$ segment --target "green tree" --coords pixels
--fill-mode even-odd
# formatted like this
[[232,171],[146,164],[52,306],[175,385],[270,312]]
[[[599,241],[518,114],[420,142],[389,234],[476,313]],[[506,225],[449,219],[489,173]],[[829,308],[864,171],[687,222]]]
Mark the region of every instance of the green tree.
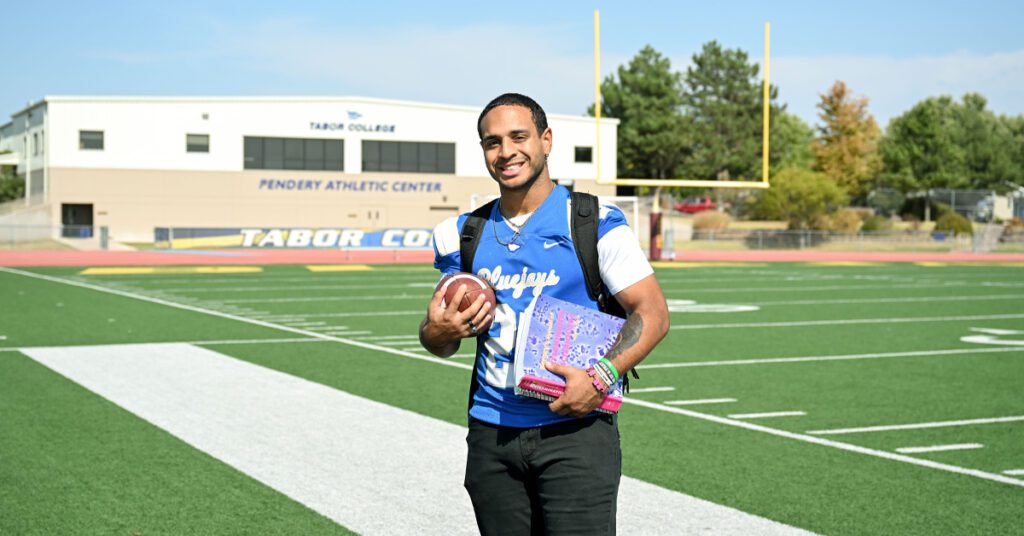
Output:
[[788,112],[782,111],[773,117],[771,126],[770,165],[773,171],[789,167],[810,168],[814,163],[814,154],[812,150],[814,131],[809,125],[797,116]]
[[864,97],[856,97],[843,81],[836,81],[827,93],[823,94],[817,106],[822,124],[818,129],[818,136],[813,146],[816,162],[816,168],[826,174],[850,196],[863,199],[870,189],[870,184],[882,167],[877,147],[880,136],[880,130],[871,114],[867,111],[868,99]]
[[0,203],[24,198],[25,192],[25,188],[24,180],[14,175],[8,174],[4,175],[0,175]]
[[[0,166],[0,203],[23,198],[25,194],[24,184],[24,180],[18,177],[4,166]],[[6,154],[10,151],[0,151],[0,154]]]
[[963,96],[961,103],[953,108],[958,125],[957,142],[964,150],[966,171],[968,175],[969,187],[977,189],[987,189],[999,187],[1003,181],[1017,182],[1022,174],[1022,170],[1014,157],[1015,139],[1009,125],[986,108],[987,101],[981,94],[973,93]]
[[[759,177],[762,130],[762,85],[757,79],[759,64],[749,62],[747,53],[738,49],[724,49],[715,40],[703,45],[701,52],[693,56],[693,65],[688,68],[684,81],[684,107],[692,143],[690,152],[683,164],[683,172],[687,179],[713,180],[722,176],[737,180]],[[778,89],[771,87],[769,100],[775,100]],[[782,108],[776,108],[772,115],[778,115]]]
[[841,188],[824,173],[798,168],[787,168],[782,170],[773,177],[771,188],[759,191],[756,196],[751,208],[751,215],[760,219],[781,219],[787,221],[789,229],[799,230],[816,228],[825,221],[824,217],[846,203],[847,197]]
[[[602,116],[619,118],[618,137],[618,174],[623,177],[636,178],[672,178],[676,176],[687,147],[687,138],[681,111],[681,74],[672,71],[670,60],[649,46],[645,46],[627,65],[619,66],[615,75],[609,76],[602,82]],[[594,116],[594,107],[590,106],[588,113]]]
[[[999,121],[1009,132],[1011,139],[1010,153],[1014,168],[1018,172],[1005,180],[1009,182],[1014,183],[1020,186],[1024,186],[1024,115],[1016,116],[1000,116]],[[998,186],[1000,190],[1007,188],[1009,185],[1002,183]]]
[[949,96],[929,98],[918,103],[908,111],[890,121],[886,135],[882,141],[880,149],[885,171],[883,178],[888,184],[904,191],[920,191],[935,188],[963,188],[968,185],[965,149],[959,143],[956,104]]

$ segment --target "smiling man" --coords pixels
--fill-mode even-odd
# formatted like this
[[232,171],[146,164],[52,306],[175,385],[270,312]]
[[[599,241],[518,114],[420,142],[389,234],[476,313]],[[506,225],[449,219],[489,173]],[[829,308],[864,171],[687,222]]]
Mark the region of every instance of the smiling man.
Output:
[[[598,372],[553,365],[548,368],[566,379],[565,393],[552,403],[514,394],[514,354],[518,317],[540,293],[599,310],[598,302],[588,294],[584,273],[574,246],[570,224],[571,192],[553,183],[547,163],[554,139],[543,109],[529,97],[511,93],[498,96],[483,109],[477,124],[487,170],[498,184],[501,198],[488,206],[470,266],[463,267],[461,231],[470,214],[444,220],[434,231],[435,266],[445,275],[465,269],[490,280],[495,289],[498,305],[490,312],[480,297],[474,305],[459,313],[462,289],[447,307],[441,307],[443,292],[435,293],[419,330],[423,347],[443,358],[456,353],[463,338],[476,337],[476,358],[470,395],[467,468],[465,482],[475,510],[478,526],[482,534],[614,534],[621,456],[616,416],[594,412],[609,386]],[[638,364],[668,332],[668,312],[661,288],[622,212],[612,206],[601,206],[598,221],[598,262],[605,295],[614,296],[628,315],[616,345],[606,354],[607,366],[601,373],[617,378]],[[486,324],[493,317],[489,330],[478,333],[475,326]]]

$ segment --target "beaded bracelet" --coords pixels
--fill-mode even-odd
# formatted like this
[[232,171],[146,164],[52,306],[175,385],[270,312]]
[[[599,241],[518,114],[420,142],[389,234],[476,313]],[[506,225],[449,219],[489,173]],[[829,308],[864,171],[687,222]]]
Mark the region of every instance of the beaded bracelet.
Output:
[[587,375],[591,378],[593,387],[603,396],[606,396],[608,393],[609,385],[604,383],[598,376],[599,373],[592,367],[587,370]]

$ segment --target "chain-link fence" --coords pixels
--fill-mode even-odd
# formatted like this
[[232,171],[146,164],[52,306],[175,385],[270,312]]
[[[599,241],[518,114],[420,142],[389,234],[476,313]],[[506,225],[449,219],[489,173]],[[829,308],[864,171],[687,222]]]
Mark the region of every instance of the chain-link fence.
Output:
[[835,251],[875,251],[912,252],[973,251],[1024,252],[1024,232],[1000,225],[976,225],[973,235],[954,235],[950,233],[920,230],[843,233],[807,230],[730,229],[718,230],[693,230],[683,234],[677,229],[671,233],[671,239],[675,250],[811,249]]

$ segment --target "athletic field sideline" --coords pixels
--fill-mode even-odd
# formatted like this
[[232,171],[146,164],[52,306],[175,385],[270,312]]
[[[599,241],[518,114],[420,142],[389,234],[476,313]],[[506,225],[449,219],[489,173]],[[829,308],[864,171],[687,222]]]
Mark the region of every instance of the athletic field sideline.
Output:
[[[434,359],[419,348],[415,331],[437,276],[427,265],[272,266],[80,268],[0,268],[0,527],[0,534],[317,533],[474,533],[472,515],[461,482],[466,394],[472,358],[468,344],[451,360]],[[1024,269],[1011,264],[680,264],[656,267],[673,312],[671,334],[643,364],[620,420],[624,457],[619,529],[622,534],[730,533],[735,534],[1021,534],[1024,479]]]

